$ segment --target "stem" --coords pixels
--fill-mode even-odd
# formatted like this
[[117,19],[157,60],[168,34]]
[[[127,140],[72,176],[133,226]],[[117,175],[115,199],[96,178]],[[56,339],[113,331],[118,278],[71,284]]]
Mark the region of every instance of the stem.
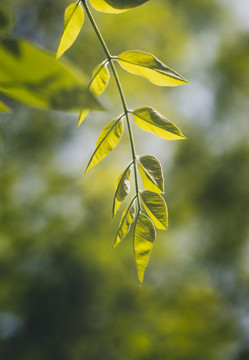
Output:
[[138,205],[138,209],[139,211],[141,207],[140,204],[139,194],[138,179],[137,169],[136,154],[133,136],[132,130],[129,118],[129,113],[126,102],[125,98],[119,78],[113,61],[114,57],[112,57],[107,46],[106,45],[104,40],[92,15],[86,3],[86,0],[81,0],[83,6],[91,23],[100,43],[103,49],[111,68],[111,70],[114,76],[117,87],[119,92],[123,107],[124,112],[126,119],[128,130],[131,148],[133,162],[134,164],[134,170],[135,184],[136,194]]

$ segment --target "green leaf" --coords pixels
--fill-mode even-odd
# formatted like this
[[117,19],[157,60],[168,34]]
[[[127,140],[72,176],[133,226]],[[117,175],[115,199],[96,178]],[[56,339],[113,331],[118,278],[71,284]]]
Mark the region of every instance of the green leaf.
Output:
[[7,113],[11,112],[11,109],[6,105],[0,101],[0,113]]
[[154,133],[156,135],[164,139],[171,140],[185,139],[185,136],[181,133],[180,129],[164,117],[157,111],[150,107],[140,107],[132,112],[135,121],[138,126],[143,130]]
[[102,12],[109,13],[117,14],[138,6],[148,1],[149,0],[90,0],[92,6],[97,10]]
[[0,92],[25,104],[40,108],[51,109],[65,111],[79,111],[83,108],[89,108],[99,110],[104,109],[87,88],[87,80],[85,76],[82,72],[77,71],[71,66],[55,59],[53,55],[23,40],[6,40],[0,41]]
[[118,120],[114,120],[107,124],[101,133],[97,141],[95,148],[95,150],[89,162],[85,172],[86,172],[92,168],[96,165],[115,148],[119,141],[123,133],[123,125],[120,117]]
[[123,53],[118,56],[118,62],[124,69],[133,74],[142,76],[158,86],[176,86],[184,84],[188,82],[183,77],[167,66],[151,54],[135,50],[136,51],[127,51]]
[[142,178],[143,184],[145,189],[155,192],[159,193],[163,193],[164,191],[164,182],[161,165],[158,159],[151,155],[145,155],[137,158],[138,166],[139,171]]
[[97,66],[97,67],[94,71],[92,77],[92,79],[89,86],[90,91],[97,97],[103,92],[108,84],[110,77],[109,70],[108,72],[106,60],[105,62]]
[[140,193],[144,208],[157,228],[159,229],[166,230],[168,227],[168,218],[167,207],[165,201],[162,196],[156,193],[146,190],[141,193]]
[[[108,72],[106,60],[105,62],[97,66],[98,67],[94,70],[92,79],[89,85],[89,89],[94,96],[96,97],[100,95],[105,89],[108,84],[110,76],[109,72]],[[78,122],[78,128],[87,116],[90,111],[90,109],[83,109],[80,113],[79,119]]]
[[134,237],[134,246],[135,258],[138,276],[141,283],[143,282],[144,274],[145,270],[147,266],[152,249],[153,245],[156,235],[156,231],[154,226],[152,222],[148,216],[140,212],[137,218],[135,226]]
[[78,123],[78,127],[80,126],[82,122],[83,122],[89,113],[90,111],[90,109],[84,109],[82,110],[81,111],[79,117]]
[[58,48],[56,56],[57,59],[62,56],[64,52],[70,48],[78,36],[82,27],[84,20],[84,15],[82,7],[77,3],[76,4],[72,4],[67,7],[65,11],[64,20],[64,26],[63,31]]
[[121,204],[129,193],[130,191],[130,180],[129,182],[131,171],[131,167],[132,163],[128,165],[128,166],[124,171],[119,177],[118,179],[114,197],[112,215],[112,217],[114,217],[118,210]]
[[124,210],[120,223],[118,231],[114,244],[114,248],[123,240],[128,233],[132,224],[135,219],[136,213],[136,209],[134,201],[135,199],[134,197],[133,199],[128,207]]

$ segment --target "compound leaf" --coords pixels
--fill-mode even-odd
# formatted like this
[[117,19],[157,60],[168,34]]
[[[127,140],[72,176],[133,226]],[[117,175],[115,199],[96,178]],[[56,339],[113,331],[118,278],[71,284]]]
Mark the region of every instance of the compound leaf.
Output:
[[159,193],[163,193],[164,191],[164,182],[161,165],[158,159],[151,155],[144,155],[137,158],[138,167],[143,183],[145,189],[155,192]]
[[124,69],[133,74],[142,76],[158,86],[176,86],[184,84],[188,82],[187,80],[164,64],[154,56],[148,53],[135,50],[136,51],[128,51],[124,52],[118,56],[118,62]]
[[109,123],[105,127],[102,131],[97,141],[95,148],[95,150],[89,162],[85,172],[86,172],[92,168],[96,165],[115,148],[119,141],[123,133],[123,126],[122,122],[119,118],[118,120],[114,120]]
[[145,270],[147,266],[152,249],[153,245],[156,235],[156,231],[154,226],[152,222],[148,216],[140,212],[137,218],[135,226],[134,237],[134,246],[135,258],[138,276],[141,283],[143,282],[144,274]]
[[6,105],[0,101],[0,113],[7,113],[11,112],[11,109]]
[[56,56],[57,59],[62,56],[64,52],[70,48],[78,36],[83,24],[84,20],[84,15],[82,7],[77,3],[76,4],[72,4],[67,7],[65,11],[64,20],[64,26],[63,31],[58,48]]
[[168,222],[167,207],[165,201],[162,196],[157,193],[152,192],[147,190],[146,190],[141,193],[140,193],[144,208],[155,225],[158,229],[165,230],[168,228]]
[[129,164],[127,168],[124,171],[119,177],[118,179],[114,197],[112,215],[112,217],[114,217],[119,208],[121,204],[129,193],[130,191],[130,180],[129,182],[131,171],[131,164]]
[[93,73],[91,83],[90,81],[89,89],[93,94],[94,96],[98,97],[105,89],[108,84],[110,76],[109,72],[107,68],[107,63],[105,62],[97,66]]
[[112,13],[116,14],[121,13],[135,7],[139,6],[148,1],[149,0],[90,0],[91,3],[94,8],[99,11],[107,13]]
[[185,136],[181,133],[180,129],[164,117],[157,111],[150,107],[140,107],[132,112],[135,121],[138,126],[143,130],[154,133],[156,135],[164,139],[171,140],[185,139]]
[[132,224],[135,219],[136,213],[136,208],[134,202],[135,198],[133,198],[133,199],[128,207],[124,210],[120,223],[118,231],[114,244],[114,248],[125,238],[129,231]]

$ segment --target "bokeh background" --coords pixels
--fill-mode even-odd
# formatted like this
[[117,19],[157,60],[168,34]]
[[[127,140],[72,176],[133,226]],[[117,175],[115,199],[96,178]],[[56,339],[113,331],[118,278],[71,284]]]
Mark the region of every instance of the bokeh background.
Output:
[[[114,152],[84,177],[84,170],[102,127],[123,111],[113,80],[100,100],[109,112],[92,112],[77,130],[77,115],[45,111],[29,108],[12,101],[6,101],[15,111],[0,118],[0,358],[14,360],[91,360],[100,358],[104,360],[249,360],[249,185],[248,97],[249,93],[249,4],[247,0],[151,0],[139,8],[120,15],[93,13],[113,56],[129,49],[149,51],[192,82],[187,85],[175,88],[157,88],[142,78],[133,76],[120,69],[119,73],[130,108],[146,105],[153,106],[181,128],[188,140],[171,142],[161,140],[134,127],[137,152],[141,154],[153,154],[161,159],[166,181],[166,199],[169,210],[169,231],[159,232],[146,273],[143,287],[139,287],[132,248],[132,237],[128,236],[117,249],[111,250],[119,220],[111,221],[111,210],[116,180],[131,157],[127,134]],[[9,23],[9,36],[25,38],[50,50],[55,53],[63,26],[64,9],[70,2],[63,0],[0,0],[0,24]],[[78,40],[65,56],[90,77],[93,68],[105,58],[87,19]]]

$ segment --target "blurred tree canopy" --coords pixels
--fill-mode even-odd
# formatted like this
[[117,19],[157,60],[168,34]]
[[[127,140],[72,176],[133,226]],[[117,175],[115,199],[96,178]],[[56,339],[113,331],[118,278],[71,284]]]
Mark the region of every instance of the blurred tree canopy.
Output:
[[[119,73],[130,106],[140,106],[145,103],[155,106],[181,127],[188,140],[174,143],[157,140],[152,135],[135,133],[139,153],[153,152],[162,158],[166,181],[166,198],[169,210],[169,231],[158,236],[142,288],[138,287],[129,236],[117,249],[110,251],[115,228],[111,222],[110,204],[113,197],[113,188],[121,169],[130,157],[125,139],[116,152],[106,159],[104,164],[83,177],[83,170],[99,132],[99,126],[121,111],[117,95],[111,82],[107,92],[100,100],[110,113],[92,112],[81,127],[77,130],[77,116],[73,115],[32,109],[1,96],[1,100],[14,109],[13,114],[0,115],[0,357],[8,359],[65,360],[91,359],[126,360],[168,359],[173,360],[246,360],[249,356],[249,319],[248,315],[249,273],[248,261],[249,253],[249,170],[248,113],[249,77],[248,73],[249,43],[248,24],[242,14],[249,8],[245,1],[190,0],[186,2],[173,0],[151,0],[140,8],[118,15],[94,14],[113,55],[126,50],[139,49],[151,52],[184,74],[192,83],[181,89],[156,89],[142,79]],[[63,12],[69,1],[29,0],[1,0],[0,19],[0,33],[3,38],[16,37],[23,38],[48,48],[55,53],[63,26]],[[104,57],[88,22],[75,44],[65,56],[88,75]]]

